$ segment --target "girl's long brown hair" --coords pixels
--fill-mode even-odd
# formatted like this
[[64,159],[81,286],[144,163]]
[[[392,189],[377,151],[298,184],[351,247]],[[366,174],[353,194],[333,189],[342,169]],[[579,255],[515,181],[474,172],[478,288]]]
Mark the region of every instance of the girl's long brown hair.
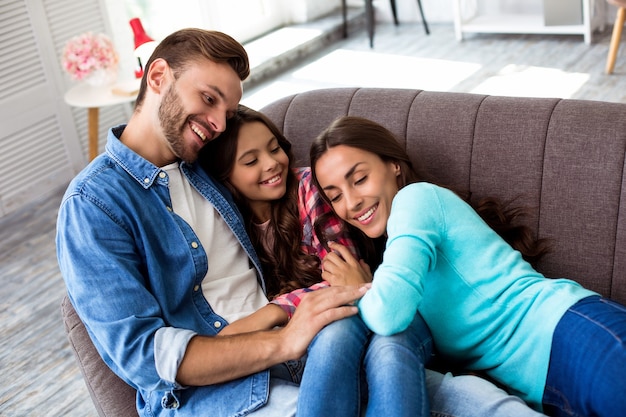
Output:
[[[259,256],[265,277],[268,296],[271,299],[278,295],[300,288],[308,287],[321,281],[320,262],[318,256],[307,254],[301,249],[302,235],[302,227],[299,216],[298,203],[298,181],[290,165],[294,159],[291,150],[291,144],[265,115],[240,104],[234,117],[228,121],[226,130],[216,139],[208,143],[200,153],[198,161],[207,172],[226,185],[232,195],[244,218],[246,229]],[[239,132],[242,125],[253,122],[259,122],[267,126],[289,158],[290,164],[287,179],[287,190],[282,198],[271,203],[271,217],[267,230],[273,237],[273,248],[266,250],[261,230],[254,225],[254,219],[248,201],[229,181],[235,162]]]
[[[434,182],[422,167],[414,167],[408,155],[393,134],[381,125],[370,120],[358,117],[345,116],[336,120],[315,139],[310,149],[310,158],[314,184],[320,191],[323,198],[330,204],[328,199],[321,189],[317,180],[315,167],[318,160],[328,149],[339,145],[343,145],[363,150],[378,155],[384,162],[394,162],[400,166],[401,174],[398,181],[401,188],[411,183],[423,181]],[[537,239],[531,229],[523,221],[528,209],[514,206],[512,202],[504,202],[492,197],[485,198],[474,204],[470,200],[470,196],[456,193],[470,204],[486,223],[514,248],[520,252],[525,259],[533,265],[548,251],[548,242],[543,239]],[[383,244],[379,241],[370,239],[357,228],[344,222],[344,225],[355,240],[365,260],[375,269],[381,260]],[[320,241],[328,237],[319,236]]]

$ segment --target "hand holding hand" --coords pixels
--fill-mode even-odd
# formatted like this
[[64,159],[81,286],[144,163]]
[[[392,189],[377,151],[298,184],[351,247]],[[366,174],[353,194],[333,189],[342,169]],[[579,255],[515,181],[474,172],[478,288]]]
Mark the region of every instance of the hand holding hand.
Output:
[[277,326],[283,326],[288,320],[287,314],[282,308],[275,304],[270,303],[255,312],[232,323],[223,328],[218,334],[218,336],[225,336],[262,330],[270,330]]
[[358,308],[351,304],[363,296],[367,290],[367,286],[356,287],[352,286],[339,286],[337,287],[328,287],[311,292],[304,295],[292,318],[286,326],[278,331],[282,333],[289,349],[295,349],[295,355],[292,359],[297,359],[304,355],[311,341],[322,328],[331,322],[357,314]]
[[361,285],[372,281],[372,274],[368,265],[362,260],[357,260],[345,246],[334,242],[329,242],[329,246],[332,251],[326,256],[322,262],[323,271],[322,278],[327,281],[333,286],[357,285]]

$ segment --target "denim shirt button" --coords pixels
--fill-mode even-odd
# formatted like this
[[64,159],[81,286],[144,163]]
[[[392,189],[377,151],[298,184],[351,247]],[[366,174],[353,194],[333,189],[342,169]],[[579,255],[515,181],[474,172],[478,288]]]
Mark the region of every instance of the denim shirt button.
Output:
[[175,409],[179,408],[180,404],[178,400],[178,399],[174,393],[170,391],[170,392],[165,393],[161,400],[161,406],[165,409]]
[[150,178],[144,178],[144,183],[148,184],[150,182]]
[[193,289],[194,292],[197,292],[200,288],[200,286],[199,285],[195,285]]
[[159,175],[160,178],[162,179],[166,177],[168,175],[164,172],[160,172]]
[[197,249],[199,245],[198,244],[198,243],[194,241],[194,242],[191,243],[191,247],[195,249]]
[[216,328],[220,328],[221,326],[221,322],[217,321],[215,322],[214,323],[214,327]]
[[173,212],[173,210],[170,206],[166,206],[166,208],[169,212]]

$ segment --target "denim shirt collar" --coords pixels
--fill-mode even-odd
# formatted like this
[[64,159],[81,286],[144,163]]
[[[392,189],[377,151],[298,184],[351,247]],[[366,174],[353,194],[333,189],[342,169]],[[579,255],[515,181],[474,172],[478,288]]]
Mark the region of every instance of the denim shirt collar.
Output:
[[150,162],[133,151],[120,141],[120,136],[127,125],[123,124],[114,127],[109,130],[105,149],[109,156],[144,188],[149,188],[154,182],[161,169]]

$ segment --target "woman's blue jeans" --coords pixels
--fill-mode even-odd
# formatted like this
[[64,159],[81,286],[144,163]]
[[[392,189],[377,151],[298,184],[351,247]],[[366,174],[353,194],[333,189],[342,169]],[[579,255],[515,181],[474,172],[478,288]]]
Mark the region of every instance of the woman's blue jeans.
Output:
[[626,416],[626,307],[599,296],[594,296],[583,299],[570,308],[561,319],[555,330],[546,385],[543,398],[544,412],[552,416]]
[[326,417],[339,416],[343,417],[374,416],[428,416],[430,411],[425,379],[425,363],[431,358],[432,338],[429,330],[419,313],[407,330],[392,336],[380,336],[372,333],[357,315],[331,323],[320,332],[310,344],[300,388],[297,411],[297,417],[322,416]]

